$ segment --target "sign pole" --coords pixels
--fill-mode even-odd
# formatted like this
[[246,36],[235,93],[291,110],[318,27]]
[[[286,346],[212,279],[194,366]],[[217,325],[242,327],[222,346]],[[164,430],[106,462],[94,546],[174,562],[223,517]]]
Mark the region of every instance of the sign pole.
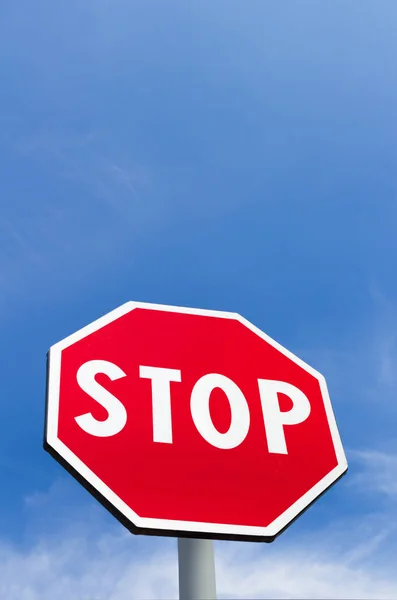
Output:
[[179,600],[216,600],[216,591],[215,568],[213,541],[206,539],[178,538],[178,545],[179,589]]

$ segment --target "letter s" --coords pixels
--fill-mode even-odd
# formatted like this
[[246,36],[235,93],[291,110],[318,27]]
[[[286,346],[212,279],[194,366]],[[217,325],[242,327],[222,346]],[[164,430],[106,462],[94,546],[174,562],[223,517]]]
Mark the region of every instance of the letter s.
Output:
[[93,360],[85,363],[80,367],[77,373],[77,382],[81,389],[101,405],[108,413],[107,419],[103,421],[97,421],[90,412],[82,415],[75,417],[77,424],[88,434],[99,437],[108,437],[118,434],[124,427],[127,420],[127,415],[125,407],[117,398],[104,388],[95,380],[95,376],[100,373],[107,375],[112,381],[127,376],[116,364],[103,360]]

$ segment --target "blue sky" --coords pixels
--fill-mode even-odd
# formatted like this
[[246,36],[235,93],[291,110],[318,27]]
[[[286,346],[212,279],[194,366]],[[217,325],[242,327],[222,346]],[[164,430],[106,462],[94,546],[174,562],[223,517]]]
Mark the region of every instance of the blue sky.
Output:
[[0,439],[0,597],[9,600],[115,600],[177,597],[176,540],[132,537],[42,450],[46,352],[52,344],[129,299],[239,312],[296,354],[325,374],[350,465],[350,473],[273,544],[215,543],[220,598],[397,598],[397,578],[395,570],[397,499],[397,369],[396,199],[397,89],[395,74],[397,5],[394,0],[268,1],[75,0],[61,1],[3,0],[0,7],[0,288],[2,412],[3,433]]

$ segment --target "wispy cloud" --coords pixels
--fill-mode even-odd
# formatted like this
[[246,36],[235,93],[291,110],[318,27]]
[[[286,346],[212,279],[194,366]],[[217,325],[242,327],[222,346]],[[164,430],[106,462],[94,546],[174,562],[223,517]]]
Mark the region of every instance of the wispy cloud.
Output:
[[0,597],[10,600],[48,600],[56,598],[62,600],[73,598],[77,600],[122,600],[133,597],[140,598],[175,598],[176,564],[170,553],[157,552],[149,557],[141,558],[134,553],[133,547],[122,535],[108,536],[99,536],[95,539],[88,541],[82,527],[81,534],[52,540],[41,540],[34,546],[23,551],[3,544],[0,548]]
[[[175,540],[138,537],[133,536],[104,516],[103,510],[93,502],[75,502],[73,495],[78,488],[61,478],[47,493],[30,494],[25,506],[27,521],[32,525],[36,520],[39,525],[34,536],[27,537],[22,545],[12,545],[5,540],[0,542],[0,597],[9,600],[89,600],[170,599],[178,597],[177,576],[177,548]],[[218,598],[289,598],[392,599],[397,597],[397,578],[394,565],[395,544],[393,528],[387,522],[363,515],[360,519],[354,517],[329,524],[325,527],[296,535],[290,532],[270,545],[230,542],[215,542]]]
[[[0,304],[11,304],[16,295],[26,293],[27,287],[31,296],[45,290],[46,295],[58,287],[53,285],[62,273],[63,284],[69,286],[87,276],[93,276],[128,247],[131,257],[139,255],[138,249],[145,240],[144,234],[149,238],[156,224],[153,216],[161,211],[154,210],[155,197],[151,192],[152,174],[143,166],[120,156],[116,151],[104,151],[99,140],[93,135],[72,135],[46,131],[14,142],[9,151],[14,156],[19,169],[25,172],[23,180],[13,179],[9,185],[3,181],[2,212],[0,219]],[[35,183],[29,188],[29,180]]]
[[[150,549],[143,550],[139,540],[116,529],[113,533],[88,533],[85,525],[80,524],[80,533],[58,535],[41,539],[28,548],[17,548],[3,543],[0,547],[0,596],[9,600],[71,600],[126,600],[130,598],[150,599],[177,598],[177,558],[176,543],[172,541],[161,546],[153,542]],[[320,531],[315,542],[303,540],[292,546],[276,542],[271,548],[241,543],[222,543],[216,545],[218,594],[220,598],[324,598],[391,599],[397,597],[397,578],[393,572],[394,568],[392,556],[384,566],[371,565],[371,558],[378,548],[378,539],[368,541],[367,552],[363,554],[364,541],[353,551],[347,539],[341,540],[344,547],[340,552],[336,548],[325,550]]]
[[372,292],[375,301],[382,315],[378,335],[375,346],[375,350],[376,354],[375,358],[379,371],[379,379],[380,383],[389,388],[396,387],[397,381],[397,309],[394,303],[381,292],[378,289],[376,293]]
[[[358,551],[355,562],[351,560],[352,549],[346,549],[349,545],[346,538],[342,541],[342,548],[338,551],[336,547],[327,550],[324,546],[324,532],[318,532],[317,539],[312,541],[302,540],[293,546],[276,547],[274,553],[266,548],[254,551],[231,546],[219,553],[218,574],[220,593],[225,598],[245,598],[249,597],[260,598],[395,598],[397,593],[397,581],[391,571],[387,574],[378,568],[372,568],[361,558]],[[355,550],[360,550],[360,544]],[[375,543],[373,550],[378,547]]]
[[361,451],[355,451],[350,453],[353,459],[357,462],[359,469],[354,475],[350,481],[351,485],[355,485],[368,493],[380,493],[394,500],[397,498],[397,454],[393,453],[389,453],[373,450],[365,450]]

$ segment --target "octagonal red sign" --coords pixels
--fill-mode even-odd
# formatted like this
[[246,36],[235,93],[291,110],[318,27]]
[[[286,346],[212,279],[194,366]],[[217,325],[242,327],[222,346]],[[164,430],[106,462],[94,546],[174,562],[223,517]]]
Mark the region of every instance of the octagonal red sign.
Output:
[[129,302],[53,346],[49,353],[45,448],[121,521],[133,532],[230,538],[272,540],[322,493],[347,471],[347,464],[323,376],[281,346],[238,314]]

